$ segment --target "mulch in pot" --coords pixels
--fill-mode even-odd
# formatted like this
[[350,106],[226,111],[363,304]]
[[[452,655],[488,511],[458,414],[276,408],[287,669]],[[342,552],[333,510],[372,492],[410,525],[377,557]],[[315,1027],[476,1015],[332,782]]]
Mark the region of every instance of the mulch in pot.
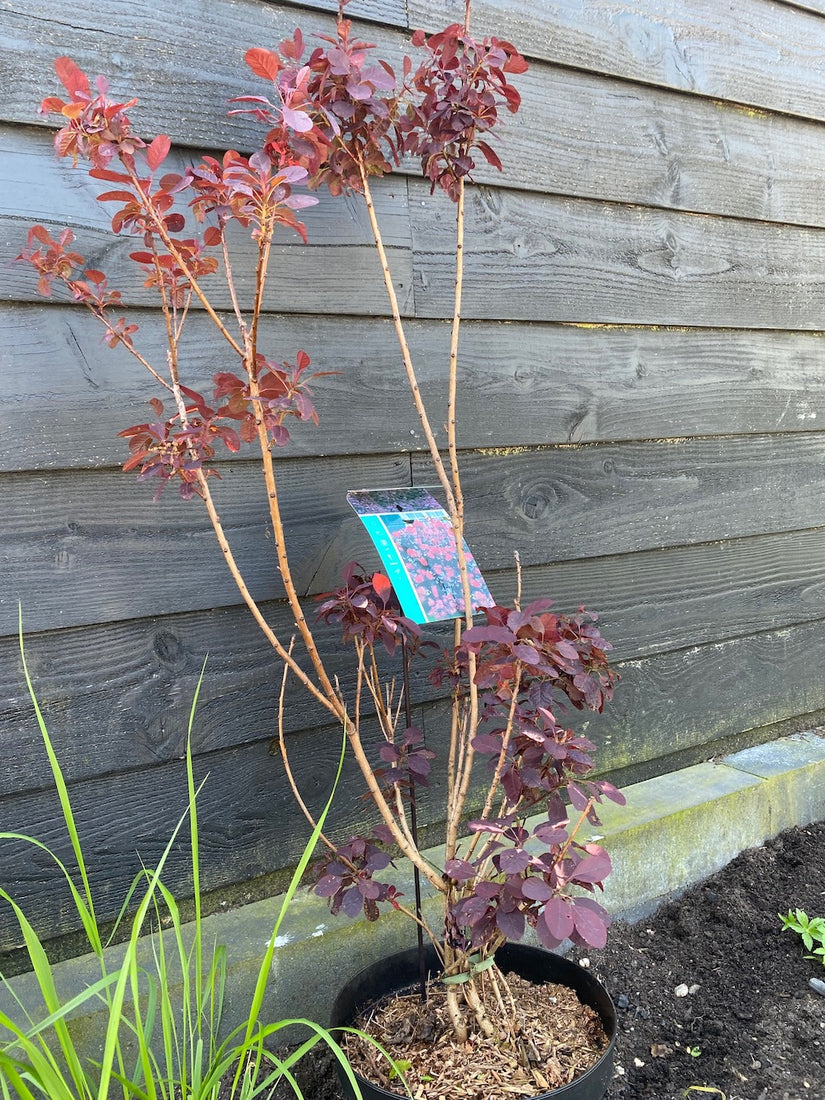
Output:
[[[812,977],[825,978],[825,967],[807,959],[799,936],[783,931],[777,914],[801,907],[811,916],[825,914],[825,822],[789,830],[762,847],[741,853],[727,867],[695,886],[637,925],[613,924],[604,951],[577,951],[573,958],[587,957],[595,973],[604,981],[618,1009],[617,1073],[606,1100],[718,1100],[722,1092],[728,1100],[825,1100],[825,1000],[807,984]],[[307,1100],[340,1100],[341,1094],[331,1057],[321,1052],[300,1064],[296,1073]],[[719,1092],[688,1091],[699,1087]]]

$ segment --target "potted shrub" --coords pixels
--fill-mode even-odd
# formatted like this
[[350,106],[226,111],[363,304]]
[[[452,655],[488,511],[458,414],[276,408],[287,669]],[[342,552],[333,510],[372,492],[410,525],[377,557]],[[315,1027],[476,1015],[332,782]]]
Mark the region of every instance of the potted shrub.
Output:
[[[616,681],[594,615],[555,613],[549,600],[498,607],[480,584],[464,540],[465,505],[456,432],[466,185],[479,155],[497,169],[502,165],[489,142],[504,110],[516,113],[521,98],[511,80],[528,66],[510,42],[471,38],[469,0],[463,23],[412,40],[424,59],[405,62],[400,83],[388,62],[373,59],[373,45],[359,40],[340,6],[336,34],[306,45],[300,30],[274,50],[251,48],[245,60],[269,93],[240,96],[233,110],[250,113],[267,127],[261,147],[250,156],[231,150],[176,173],[163,168],[171,143],[163,134],[147,145],[131,130],[127,104],[112,102],[101,77],[95,85],[66,57],[55,64],[68,98],[47,98],[42,109],[63,115],[56,152],[86,162],[90,175],[108,185],[98,199],[114,205],[113,230],[139,238],[132,257],[158,292],[169,338],[166,366],[150,363],[140,350],[136,325],[120,315],[121,295],[75,251],[69,230],[55,240],[42,226],[33,227],[23,256],[38,272],[44,293],[57,281],[101,320],[110,346],[122,345],[155,378],[166,402],[153,398],[155,420],[123,430],[132,454],[125,466],[162,489],[173,481],[185,499],[200,498],[244,600],[292,679],[343,729],[378,815],[375,831],[340,842],[321,834],[327,854],[318,864],[316,890],[334,910],[376,919],[383,906],[404,911],[428,940],[441,982],[445,1025],[454,1051],[462,1050],[478,1065],[480,1044],[511,1052],[526,1095],[567,1093],[583,1065],[543,1053],[521,1019],[511,972],[530,968],[498,949],[520,940],[531,927],[543,948],[554,949],[566,940],[602,947],[610,919],[594,898],[611,868],[603,848],[583,840],[579,831],[603,798],[624,801],[612,784],[592,778],[592,744],[565,725],[563,707],[602,709]],[[362,195],[371,225],[408,384],[444,503],[449,561],[429,573],[454,569],[458,603],[450,641],[436,650],[401,606],[386,573],[351,567],[341,588],[322,599],[319,620],[339,626],[354,658],[354,687],[343,691],[325,664],[291,572],[272,448],[286,445],[294,421],[315,421],[309,357],[300,349],[287,361],[275,361],[258,339],[273,236],[280,225],[307,236],[298,213],[315,202],[312,189]],[[446,409],[429,410],[423,401],[372,198],[371,183],[406,157],[419,159],[424,177],[456,203],[456,264]],[[250,594],[211,495],[218,448],[236,451],[246,443],[259,449],[278,566],[297,631],[293,640],[278,636]],[[437,867],[421,851],[415,825],[415,789],[427,780],[432,754],[409,716],[409,691],[398,687],[398,655],[431,663],[430,679],[448,695],[444,859]],[[187,384],[184,336],[191,306],[207,311],[236,366],[218,373],[209,399]],[[407,905],[384,872],[400,853],[443,902],[440,926],[430,928],[418,906]],[[233,272],[231,226],[244,228],[254,242],[258,265],[251,304],[240,304]],[[600,1064],[584,1075],[582,1096],[601,1096],[609,1076],[609,1057],[596,1041],[589,1057]],[[220,269],[228,284],[235,315],[228,320],[214,307],[208,287]],[[377,754],[364,738],[367,717],[381,728]],[[610,1023],[609,999],[596,993],[604,1022]],[[410,1080],[426,1081],[432,1070],[411,1067]],[[492,1078],[473,1095],[498,1096]],[[560,1014],[549,1007],[539,1015],[546,1024]],[[288,768],[289,779],[305,813],[312,820]],[[470,793],[479,812],[467,823]]]

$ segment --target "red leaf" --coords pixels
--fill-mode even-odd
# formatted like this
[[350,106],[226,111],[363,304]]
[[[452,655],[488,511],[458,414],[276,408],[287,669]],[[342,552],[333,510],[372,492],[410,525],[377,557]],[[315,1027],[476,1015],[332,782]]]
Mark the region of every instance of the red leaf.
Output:
[[89,170],[88,175],[93,178],[98,179],[105,180],[110,182],[127,183],[131,182],[130,177],[123,173],[119,173],[109,169],[95,168]]
[[392,591],[392,586],[389,580],[385,575],[376,572],[372,578],[372,584],[379,598],[386,604]]
[[502,164],[500,159],[493,149],[484,141],[478,141],[477,146],[482,153],[489,164],[500,171],[502,170]]
[[164,224],[167,230],[171,233],[177,233],[183,230],[185,226],[185,219],[183,215],[179,213],[174,213],[164,218]]
[[203,237],[204,246],[214,246],[220,244],[222,240],[222,232],[215,226],[210,226],[206,228]]
[[57,76],[71,97],[75,98],[79,92],[87,96],[92,95],[88,78],[70,58],[63,56],[56,59],[54,65]]
[[64,101],[58,97],[46,97],[41,102],[39,110],[41,114],[52,113],[61,113],[63,109],[66,105]]
[[160,165],[165,159],[170,151],[171,143],[170,138],[164,134],[159,134],[151,143],[148,148],[146,153],[148,165],[152,172],[155,172]]
[[509,43],[501,43],[502,46],[507,46],[513,51],[508,58],[506,63],[503,68],[504,72],[517,74],[526,72],[529,67],[527,62],[523,56],[512,48]]
[[117,190],[105,192],[97,196],[98,201],[112,201],[133,202],[136,197],[130,192]]
[[281,52],[286,57],[298,60],[304,52],[304,47],[302,33],[300,29],[296,29],[293,38],[284,40],[280,45]]
[[275,81],[278,73],[281,69],[282,65],[277,55],[269,50],[261,48],[250,48],[244,56],[246,63],[257,76],[270,80]]

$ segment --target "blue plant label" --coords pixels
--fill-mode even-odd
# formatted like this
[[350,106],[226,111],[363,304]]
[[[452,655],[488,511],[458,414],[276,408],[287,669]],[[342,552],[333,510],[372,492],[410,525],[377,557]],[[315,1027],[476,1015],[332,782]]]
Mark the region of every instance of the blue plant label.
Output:
[[[406,617],[420,624],[464,616],[464,602],[455,541],[448,515],[435,498],[425,489],[407,487],[373,490],[355,490],[347,493],[347,501],[359,516],[377,550]],[[464,543],[474,612],[495,603],[470,551]]]

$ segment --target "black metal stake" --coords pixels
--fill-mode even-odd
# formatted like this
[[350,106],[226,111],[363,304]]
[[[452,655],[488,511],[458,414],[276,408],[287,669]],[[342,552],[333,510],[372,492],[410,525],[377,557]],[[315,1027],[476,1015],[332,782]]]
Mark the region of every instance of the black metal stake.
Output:
[[[426,973],[422,919],[421,886],[420,872],[418,866],[414,864],[413,869],[415,904],[419,967],[419,989],[422,1002],[426,1002]],[[406,639],[402,639],[402,662],[405,705],[405,717],[407,728],[412,727],[412,713],[410,697],[409,654]],[[409,777],[410,793],[410,819],[412,836],[416,849],[418,849],[417,811],[415,782],[411,772]]]

